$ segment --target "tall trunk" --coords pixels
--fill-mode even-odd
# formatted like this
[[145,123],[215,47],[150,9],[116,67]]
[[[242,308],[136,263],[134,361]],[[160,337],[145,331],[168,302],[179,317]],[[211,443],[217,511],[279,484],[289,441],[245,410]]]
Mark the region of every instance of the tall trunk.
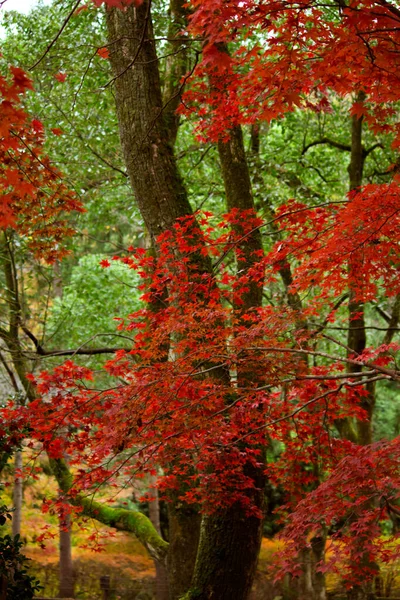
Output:
[[189,506],[177,501],[169,503],[168,513],[170,544],[167,560],[170,590],[170,600],[181,598],[190,586],[195,566],[199,542],[201,517],[198,511],[195,507]]
[[[218,151],[220,160],[228,210],[237,209],[245,211],[255,211],[249,171],[243,141],[242,128],[238,126],[230,130],[228,141],[218,141]],[[259,229],[255,229],[244,238],[239,246],[240,253],[237,266],[238,272],[246,272],[256,263],[260,260],[263,249],[261,235]],[[249,282],[249,291],[242,297],[244,310],[262,305],[262,286],[255,282]],[[243,233],[240,226],[236,226],[239,234]]]
[[[262,519],[253,516],[249,518],[241,506],[234,505],[204,518],[202,523],[198,555],[190,598],[228,600],[232,598],[238,599],[246,599],[250,592],[256,569],[262,534]],[[225,189],[228,210],[236,208],[242,210],[254,210],[254,206],[250,178],[243,142],[242,130],[239,126],[231,130],[227,141],[219,141],[218,149]],[[262,244],[260,232],[256,229],[243,239],[238,248],[237,270],[244,273],[254,265],[260,258],[258,253],[262,252]],[[265,480],[263,467],[246,466],[247,474],[253,479],[254,488],[250,493],[252,503],[259,509],[263,511]],[[262,287],[252,282],[247,293],[242,298],[244,311],[262,304]],[[249,377],[248,373],[238,372],[238,381],[239,387]],[[239,236],[242,232],[240,225],[237,225]]]
[[21,535],[21,521],[22,513],[23,491],[22,466],[23,468],[23,456],[21,451],[17,450],[15,453],[14,462],[14,472],[13,505],[14,510],[12,514],[12,536]]
[[[157,600],[169,600],[168,579],[168,575],[166,565],[162,562],[158,561],[154,561],[156,573],[156,596]],[[155,486],[153,492],[154,498],[149,503],[149,518],[158,534],[161,536],[160,515],[160,510],[158,490]]]
[[[115,79],[115,95],[121,142],[128,173],[137,204],[153,241],[161,231],[171,228],[178,218],[192,213],[185,188],[179,174],[171,143],[177,132],[171,134],[165,121],[158,65],[151,18],[150,1],[146,0],[139,6],[130,6],[124,11],[107,9],[107,23],[110,46],[110,59]],[[190,585],[196,555],[199,524],[199,518],[194,511],[171,507],[170,524],[170,543],[167,560],[170,592],[170,599],[178,598]]]
[[[261,520],[254,516],[248,517],[241,506],[235,505],[229,508],[210,516],[204,517],[202,522],[198,555],[194,577],[190,592],[184,597],[186,600],[245,600],[249,595],[254,578],[262,533]],[[251,500],[258,506],[262,506],[264,481],[260,473],[250,473],[259,489],[253,492]]]
[[[159,74],[151,22],[150,3],[146,1],[139,6],[131,6],[124,12],[111,9],[107,10],[107,19],[111,52],[110,57],[115,79],[115,90],[121,140],[127,169],[138,205],[153,240],[158,233],[171,227],[178,217],[191,214],[191,208],[183,185],[178,172],[163,113]],[[198,555],[194,588],[202,590],[203,597],[223,599],[246,598],[251,585],[259,544],[261,528],[259,518],[248,519],[238,507],[234,506],[204,520],[202,528],[202,541]],[[170,549],[168,558],[171,599],[188,588],[195,555],[196,519],[184,507],[172,506],[170,522]],[[262,504],[262,481],[254,494],[257,507]],[[184,539],[191,539],[192,553]],[[206,269],[210,266],[205,263],[201,266]]]
[[[318,536],[313,537],[310,542],[314,565],[320,564],[324,561],[327,535],[325,528],[324,531]],[[314,596],[315,600],[326,600],[326,585],[325,574],[318,570],[314,569],[314,582],[313,580]]]
[[[366,347],[365,310],[364,303],[356,298],[357,289],[350,282],[349,293],[349,318],[347,347],[348,345],[348,355],[360,355]],[[350,192],[356,190],[362,185],[365,154],[362,143],[362,136],[363,118],[355,115],[352,117],[351,132],[351,156],[348,168]],[[372,444],[372,419],[375,402],[375,388],[373,383],[366,385],[366,395],[362,397],[360,404],[366,413],[366,419],[357,421],[357,442],[362,445]],[[372,591],[373,584],[372,580],[352,586],[348,593],[348,597],[352,600],[365,600],[373,596]],[[364,536],[358,536],[356,553],[361,556],[361,562],[368,569],[378,569],[378,566],[368,553],[363,554],[363,549],[366,541]],[[361,259],[356,250],[349,262],[349,270],[350,280],[362,268]],[[357,101],[361,102],[365,101],[367,95],[363,92],[358,92]],[[358,366],[350,364],[346,367],[349,373],[359,370]]]
[[59,598],[72,598],[74,595],[74,576],[72,556],[71,531],[71,516],[68,514],[61,519],[59,525]]
[[[59,518],[59,598],[72,598],[74,595],[75,579],[72,556],[72,521],[70,513]],[[53,296],[61,299],[63,291],[62,286],[61,267],[60,262],[56,262],[54,266],[53,275]]]
[[110,59],[114,74],[116,103],[121,142],[128,174],[140,212],[152,237],[171,227],[178,218],[192,213],[185,189],[179,174],[164,117],[158,63],[155,46],[149,0],[145,0],[140,6],[131,5],[124,11],[113,9],[107,9],[107,22],[110,47]]
[[[310,547],[302,549],[299,554],[299,562],[302,567],[302,574],[298,583],[300,595],[308,600],[326,600],[326,583],[324,573],[317,571],[316,566],[324,561],[326,535],[318,537],[313,537],[310,541]],[[302,315],[302,302],[298,292],[290,290],[293,280],[290,264],[285,260],[279,266],[279,272],[286,291],[287,304],[295,312],[297,328],[307,330],[308,326],[307,322]],[[259,155],[260,149],[260,129],[259,125],[253,125],[250,134],[250,155],[253,168],[252,178],[257,188],[261,191],[263,180],[259,173],[261,168]],[[271,229],[279,239],[280,233],[273,219],[275,215],[272,207],[268,207],[269,217],[272,222]],[[307,370],[308,366],[307,358],[301,357],[299,361],[300,368]],[[293,597],[294,591],[287,586],[283,593],[286,598]],[[285,182],[289,185],[293,184],[296,190],[300,187],[297,181],[290,180]]]
[[[350,284],[348,337],[347,344],[350,354],[360,355],[366,347],[366,336],[364,310],[364,303],[356,299],[356,294],[357,290]],[[362,143],[362,137],[363,117],[352,116],[351,133],[351,153],[350,162],[348,167],[350,191],[357,190],[362,184],[365,155]],[[357,422],[357,426],[358,442],[363,445],[372,444],[372,416],[375,403],[375,395],[374,385],[370,384],[367,388],[367,395],[362,399],[361,404],[362,408],[366,411],[367,419]],[[349,264],[349,274],[351,278],[361,266],[355,252],[355,256],[350,259]],[[349,364],[347,368],[350,374],[360,369],[357,365]],[[359,92],[357,96],[357,102],[363,102],[366,97],[364,92]]]
[[183,33],[186,23],[188,10],[185,6],[185,2],[181,0],[170,0],[169,8],[168,47],[168,55],[166,59],[163,94],[164,106],[164,116],[168,129],[170,144],[174,144],[177,136],[180,118],[177,109],[181,100],[182,85],[181,80],[185,75],[188,69],[188,50],[186,46],[187,38]]

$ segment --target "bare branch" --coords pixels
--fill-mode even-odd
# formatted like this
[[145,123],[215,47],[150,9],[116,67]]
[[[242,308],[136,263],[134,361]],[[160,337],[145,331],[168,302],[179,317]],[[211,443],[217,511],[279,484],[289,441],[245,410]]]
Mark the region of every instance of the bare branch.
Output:
[[350,152],[351,150],[351,146],[340,142],[338,142],[329,138],[324,137],[319,140],[312,142],[304,147],[302,151],[302,155],[303,155],[312,147],[318,145],[326,144],[339,149],[343,151],[347,151]]

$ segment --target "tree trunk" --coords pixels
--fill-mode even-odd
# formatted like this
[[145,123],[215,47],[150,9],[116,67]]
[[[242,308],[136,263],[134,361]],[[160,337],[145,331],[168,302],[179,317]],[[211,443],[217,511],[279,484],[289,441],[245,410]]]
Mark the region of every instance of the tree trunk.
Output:
[[[178,218],[192,213],[185,189],[179,175],[163,113],[159,73],[151,22],[150,4],[146,0],[139,6],[130,6],[124,12],[108,8],[107,15],[111,62],[115,79],[115,93],[121,140],[127,169],[138,206],[153,239],[161,232],[170,228]],[[193,585],[190,594],[203,594],[192,597],[237,600],[245,599],[250,589],[256,565],[261,535],[261,520],[255,517],[248,518],[241,507],[235,505],[228,509],[221,509],[213,516],[204,518]],[[175,598],[187,589],[194,563],[198,518],[192,510],[175,504],[170,507],[170,547],[168,557],[171,599]],[[251,500],[259,507],[263,505],[263,480],[260,472],[252,474],[257,485]],[[204,258],[201,266],[206,272],[211,266]]]
[[107,9],[107,21],[110,49],[110,59],[115,79],[115,95],[121,142],[127,170],[138,206],[148,229],[153,238],[173,225],[178,218],[192,213],[185,189],[179,174],[164,117],[159,72],[151,19],[150,2],[146,0],[139,6],[131,5],[125,10]]
[[[171,228],[178,218],[192,213],[185,189],[179,174],[171,143],[175,137],[176,131],[171,135],[165,122],[157,58],[154,41],[149,0],[145,0],[140,6],[130,6],[124,11],[107,9],[107,22],[110,46],[110,59],[115,79],[115,94],[121,141],[127,170],[138,206],[153,241],[161,232]],[[170,546],[168,554],[168,563],[170,594],[171,599],[176,598],[189,586],[194,566],[197,546],[199,518],[194,512],[174,509],[170,521]]]
[[323,563],[325,555],[326,540],[327,536],[325,530],[320,536],[314,536],[311,540],[311,547],[313,555],[314,569],[314,580],[313,584],[314,592],[314,596],[315,600],[326,600],[326,580],[324,572],[322,572],[315,568],[318,564]]
[[188,69],[188,60],[187,37],[182,33],[186,25],[188,10],[183,0],[170,0],[169,8],[168,47],[168,54],[166,58],[163,95],[164,105],[163,111],[168,131],[170,143],[174,145],[177,136],[180,119],[177,109],[181,101],[181,97],[182,85],[181,80],[185,75]]
[[[364,313],[365,313],[364,303],[356,299],[356,290],[350,282],[349,291],[349,314],[348,337],[347,343],[349,356],[361,354],[365,349],[367,344]],[[365,154],[362,142],[362,136],[363,118],[355,115],[352,117],[351,134],[351,156],[348,168],[350,192],[356,190],[362,185]],[[360,406],[365,410],[367,418],[363,420],[357,420],[357,442],[362,445],[372,444],[372,419],[375,402],[375,387],[372,383],[366,385],[367,394],[360,400]],[[372,590],[373,581],[371,580],[353,586],[349,591],[349,597],[353,600],[368,600],[373,597]],[[362,535],[357,540],[357,555],[361,555],[361,562],[365,567],[379,571],[379,567],[368,553],[363,555],[363,550],[366,540]],[[350,277],[362,268],[362,259],[356,249],[349,262],[349,273]],[[365,92],[359,92],[357,96],[357,102],[364,102],[366,98]],[[349,373],[359,370],[359,366],[350,364],[346,367]]]
[[169,503],[168,510],[170,545],[167,561],[170,591],[170,599],[173,600],[180,598],[189,589],[194,571],[199,543],[201,516],[196,508],[176,501]]
[[21,534],[21,521],[22,513],[23,491],[22,466],[23,468],[23,456],[21,451],[17,450],[15,453],[14,466],[14,477],[13,500],[13,506],[14,510],[12,514],[12,534],[14,537]]
[[[348,355],[358,355],[362,353],[366,346],[366,336],[364,312],[364,304],[356,299],[356,290],[350,285],[348,338],[347,345],[349,349]],[[362,183],[365,157],[362,141],[362,137],[363,117],[352,116],[351,135],[351,153],[350,162],[348,167],[350,191],[356,190],[361,187]],[[368,394],[361,400],[361,405],[367,414],[367,419],[362,421],[357,421],[358,442],[363,445],[372,444],[372,415],[375,402],[374,385],[367,386]],[[355,251],[355,256],[350,258],[349,265],[349,274],[350,276],[362,267],[359,263],[360,258]],[[359,370],[359,366],[349,364],[347,368],[349,373]],[[357,96],[357,102],[363,102],[366,97],[364,92],[360,92]]]
[[[156,573],[156,596],[157,600],[169,600],[168,578],[168,574],[166,566],[164,562],[154,561]],[[158,490],[155,486],[152,491],[154,495],[154,499],[149,502],[149,514],[150,520],[158,534],[161,536],[160,515],[160,511]],[[154,477],[154,479],[154,485],[156,482]]]
[[[199,600],[213,599],[217,600],[246,599],[250,592],[256,569],[262,534],[262,519],[255,516],[248,516],[242,506],[235,504],[233,506],[223,509],[203,518],[196,566],[191,591],[184,597]],[[228,140],[218,142],[218,148],[225,188],[228,209],[254,210],[250,179],[244,148],[241,127],[236,127],[230,131]],[[238,271],[244,272],[253,266],[261,257],[255,253],[262,251],[261,236],[259,230],[254,230],[239,243]],[[254,482],[254,489],[250,492],[252,504],[263,511],[265,480],[262,467],[257,468],[247,465],[245,469]],[[252,284],[243,299],[243,311],[262,304],[262,288],[256,284]],[[247,379],[249,374],[238,372],[239,385]]]
[[[190,592],[184,596],[185,600],[244,600],[248,598],[255,574],[262,535],[262,520],[255,516],[248,516],[242,506],[235,505],[212,515],[203,517],[200,536],[199,548],[194,576]],[[257,487],[252,493],[251,501],[257,506],[262,507],[264,494],[264,479],[261,473],[251,473]]]
[[71,517],[68,513],[62,520],[60,518],[59,529],[59,598],[73,598],[74,594],[74,576],[72,556],[71,529]]

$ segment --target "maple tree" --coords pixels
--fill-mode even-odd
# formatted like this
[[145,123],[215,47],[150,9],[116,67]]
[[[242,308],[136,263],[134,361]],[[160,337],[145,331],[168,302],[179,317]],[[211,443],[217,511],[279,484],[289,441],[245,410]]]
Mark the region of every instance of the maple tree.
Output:
[[[115,256],[142,276],[145,305],[118,328],[134,336],[132,349],[119,351],[104,367],[117,385],[98,391],[92,370],[69,361],[34,378],[39,396],[23,409],[7,408],[3,414],[12,421],[15,412],[28,420],[50,457],[62,490],[87,514],[135,532],[159,562],[169,553],[172,597],[223,598],[248,596],[259,548],[265,477],[282,484],[289,498],[287,534],[298,558],[299,547],[316,549],[338,523],[338,553],[349,569],[348,585],[360,595],[358,579],[377,574],[377,559],[392,560],[396,553],[378,539],[380,519],[398,513],[398,441],[371,445],[374,382],[399,380],[393,336],[400,316],[396,299],[383,342],[367,348],[365,335],[365,306],[379,297],[398,297],[399,190],[395,165],[388,183],[363,185],[363,163],[377,146],[362,147],[362,127],[390,137],[397,148],[396,104],[398,95],[397,8],[384,1],[323,6],[316,3],[207,2],[193,3],[189,32],[202,38],[202,60],[194,70],[194,81],[175,79],[163,100],[151,21],[151,3],[135,2],[133,7],[107,9],[109,43],[97,52],[113,66],[118,118],[128,176],[156,250],[154,254],[133,248],[124,256]],[[347,197],[314,205],[294,200],[270,209],[267,221],[256,216],[241,126],[279,117],[296,108],[328,114],[335,97],[354,98],[351,108],[350,191]],[[199,136],[216,141],[229,212],[219,221],[207,212],[194,215],[172,151],[178,118],[168,112],[185,83],[187,87],[184,99],[185,115],[199,114]],[[127,481],[146,472],[156,475],[161,466],[164,474],[158,485],[170,502],[170,523],[198,523],[197,506],[205,514],[200,542],[186,530],[187,543],[171,530],[171,550],[141,516],[109,510],[84,495],[104,481]],[[15,193],[5,204],[5,225],[18,226],[13,214],[21,199],[35,216],[34,191],[44,186],[37,181],[29,191],[19,173],[7,173],[4,181]],[[177,543],[197,561],[192,587],[190,567],[185,581],[177,575]],[[282,278],[287,299],[262,305],[262,291],[274,288]],[[348,341],[324,333],[327,322],[350,330]],[[266,458],[266,449],[278,442],[284,447],[272,465]],[[55,257],[53,242],[36,250],[50,260]],[[260,238],[266,230],[279,239],[266,249]],[[350,319],[345,323],[340,308],[349,295]],[[77,474],[74,481],[62,459],[67,453]],[[59,231],[37,229],[34,238],[59,235]],[[288,560],[283,567],[298,574],[298,567]],[[325,568],[322,548],[317,559],[321,573]],[[54,75],[58,82],[67,82],[65,71]],[[314,145],[336,143],[321,137]],[[52,203],[45,212],[53,224]],[[240,543],[246,550],[246,561],[238,549]]]

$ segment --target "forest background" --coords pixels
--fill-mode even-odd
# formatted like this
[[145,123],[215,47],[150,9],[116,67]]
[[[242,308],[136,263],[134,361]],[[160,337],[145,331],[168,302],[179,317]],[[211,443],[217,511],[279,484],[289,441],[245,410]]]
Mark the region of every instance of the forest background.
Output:
[[[286,550],[280,568],[288,574],[283,584],[253,593],[324,599],[326,592],[325,569],[342,574],[338,589],[356,599],[393,592],[393,572],[382,567],[398,557],[391,535],[398,531],[398,441],[400,418],[396,338],[400,309],[398,286],[397,91],[397,10],[386,3],[356,3],[356,14],[376,10],[373,22],[352,22],[343,5],[308,4],[304,22],[293,15],[297,5],[262,5],[280,14],[276,19],[240,2],[225,14],[223,3],[187,8],[178,2],[134,5],[123,11],[61,1],[34,9],[30,15],[3,14],[2,73],[6,78],[11,63],[32,76],[34,91],[24,82],[18,91],[29,118],[18,138],[23,146],[6,148],[2,183],[5,196],[12,190],[11,210],[30,203],[21,182],[33,181],[24,161],[29,152],[41,180],[38,213],[20,211],[18,223],[8,221],[2,243],[2,352],[5,413],[2,471],[9,483],[15,472],[14,502],[22,490],[61,520],[61,596],[73,596],[70,521],[88,517],[137,535],[157,564],[158,598],[247,598],[252,586],[262,532],[272,536],[281,526],[272,511],[282,506],[293,553]],[[336,49],[337,62],[325,77],[309,68],[314,41],[322,61],[331,40],[322,38],[331,26],[343,29],[351,44]],[[55,169],[41,158],[43,151],[62,172],[63,193],[42,174]],[[62,492],[37,490],[31,478],[55,476]],[[42,544],[55,533],[47,529],[23,534]],[[49,196],[71,213],[64,225]],[[71,482],[65,458],[78,476],[74,493],[68,497]],[[158,476],[167,517],[159,518]],[[96,504],[93,493],[112,497],[112,504]],[[99,548],[97,529],[91,529],[89,541]],[[206,513],[199,545],[199,511]],[[200,220],[202,235],[189,217],[194,212]],[[356,27],[360,48],[351,37],[352,27]],[[10,168],[18,171],[18,184],[10,178]],[[288,43],[292,29],[305,29]],[[193,9],[192,29],[183,33]],[[85,377],[94,379],[92,388],[80,381]],[[143,313],[142,293],[151,309]],[[175,391],[165,404],[165,389]],[[388,70],[381,63],[390,51]],[[24,440],[15,433],[24,424]],[[176,226],[170,237],[157,237]],[[150,501],[138,502],[148,490]],[[66,355],[74,361],[61,367]],[[189,399],[189,411],[180,404]]]

